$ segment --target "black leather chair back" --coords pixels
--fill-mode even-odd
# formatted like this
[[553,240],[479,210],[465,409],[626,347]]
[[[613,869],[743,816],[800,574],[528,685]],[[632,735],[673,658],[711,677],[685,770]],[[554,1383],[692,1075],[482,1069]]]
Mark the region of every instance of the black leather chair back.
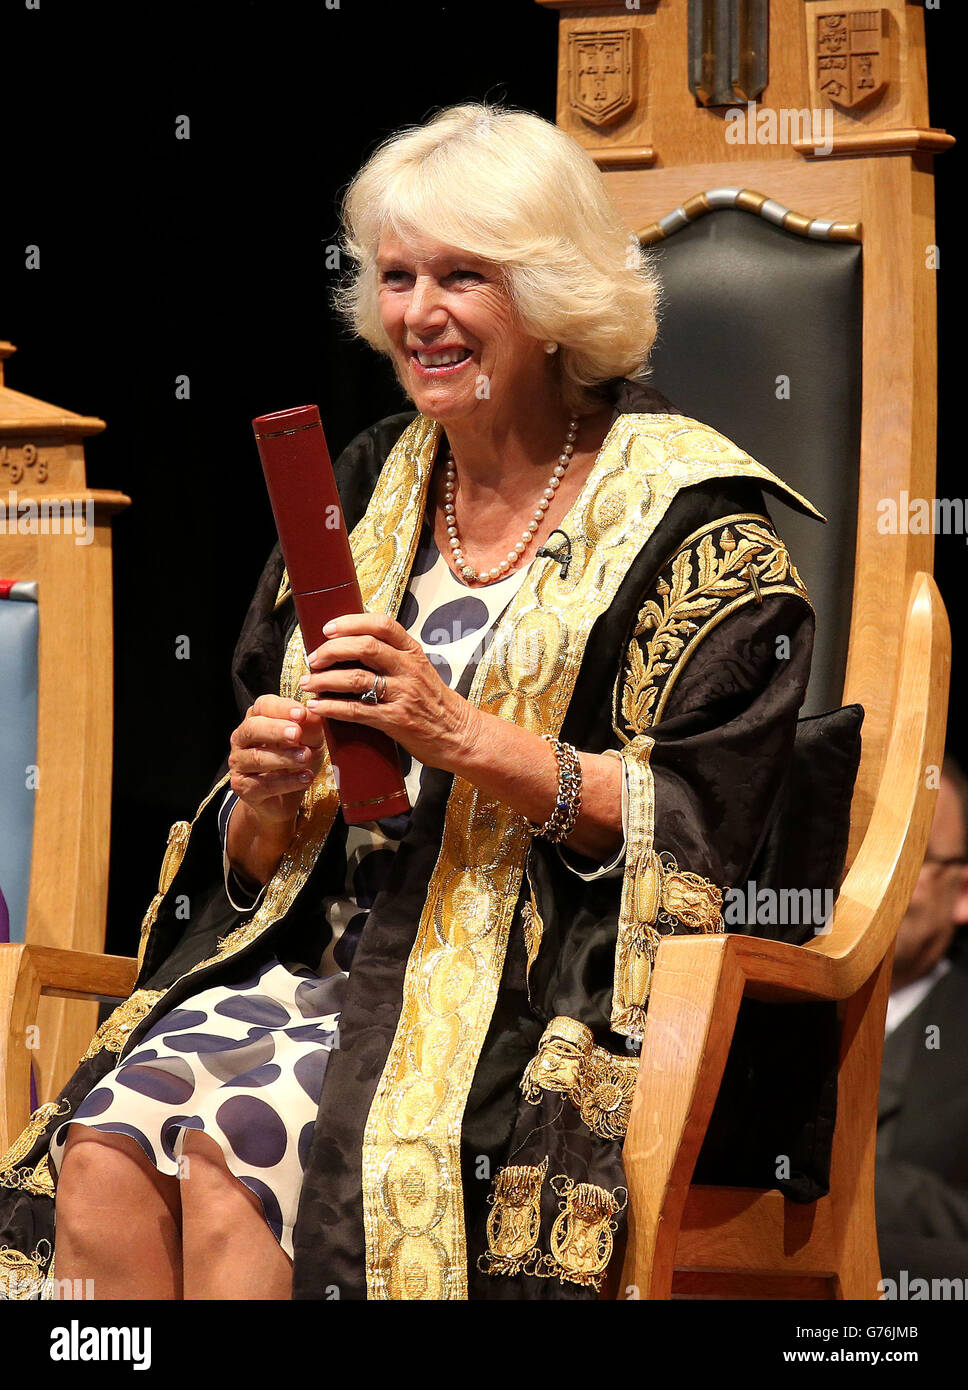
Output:
[[856,533],[861,411],[862,250],[858,244],[815,240],[792,233],[746,211],[723,209],[701,216],[652,249],[663,284],[664,303],[650,381],[681,410],[716,428],[812,501],[828,519],[826,526],[768,498],[771,514],[799,569],[817,612],[817,634],[811,680],[803,713],[812,715],[841,704],[849,633]]

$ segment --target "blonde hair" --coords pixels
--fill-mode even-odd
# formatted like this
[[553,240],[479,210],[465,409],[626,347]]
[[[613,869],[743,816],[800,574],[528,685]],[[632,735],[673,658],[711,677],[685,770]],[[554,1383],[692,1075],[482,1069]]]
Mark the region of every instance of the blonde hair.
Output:
[[653,268],[619,214],[591,157],[572,139],[548,121],[531,113],[479,104],[462,104],[441,111],[425,124],[403,130],[382,143],[358,173],[344,195],[342,250],[355,264],[335,292],[335,305],[354,331],[378,351],[390,355],[391,346],[380,321],[376,256],[384,227],[407,241],[431,237],[503,267],[505,285],[525,333],[560,344],[556,360],[566,407],[583,413],[601,404],[600,386],[613,377],[643,377],[657,330],[658,281]]

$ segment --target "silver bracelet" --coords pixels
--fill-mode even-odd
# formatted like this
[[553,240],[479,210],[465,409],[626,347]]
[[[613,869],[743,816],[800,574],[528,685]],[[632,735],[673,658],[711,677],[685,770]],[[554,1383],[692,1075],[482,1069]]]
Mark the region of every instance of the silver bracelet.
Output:
[[582,772],[576,749],[572,746],[547,733],[541,736],[553,745],[558,765],[558,783],[555,806],[550,816],[542,826],[527,822],[529,832],[547,839],[552,843],[559,843],[567,838],[575,827],[581,805]]

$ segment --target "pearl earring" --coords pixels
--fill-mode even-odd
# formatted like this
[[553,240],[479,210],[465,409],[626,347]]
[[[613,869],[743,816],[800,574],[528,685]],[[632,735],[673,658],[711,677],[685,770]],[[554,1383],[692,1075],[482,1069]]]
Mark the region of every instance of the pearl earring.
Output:
[[544,344],[544,351],[550,355],[554,353],[558,350],[558,343],[549,341]]

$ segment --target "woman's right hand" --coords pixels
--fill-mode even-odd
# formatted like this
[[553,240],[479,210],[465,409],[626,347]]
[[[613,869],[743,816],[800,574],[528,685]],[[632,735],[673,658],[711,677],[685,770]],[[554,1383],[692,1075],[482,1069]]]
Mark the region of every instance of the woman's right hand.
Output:
[[239,798],[229,819],[225,847],[231,866],[244,880],[265,885],[274,874],[291,840],[305,791],[322,766],[324,738],[322,717],[293,700],[273,695],[260,695],[232,735],[229,759],[230,785]]
[[307,787],[322,766],[324,738],[322,717],[293,700],[274,695],[259,696],[232,735],[228,764],[232,789],[251,812],[263,823],[291,823],[295,818]]

